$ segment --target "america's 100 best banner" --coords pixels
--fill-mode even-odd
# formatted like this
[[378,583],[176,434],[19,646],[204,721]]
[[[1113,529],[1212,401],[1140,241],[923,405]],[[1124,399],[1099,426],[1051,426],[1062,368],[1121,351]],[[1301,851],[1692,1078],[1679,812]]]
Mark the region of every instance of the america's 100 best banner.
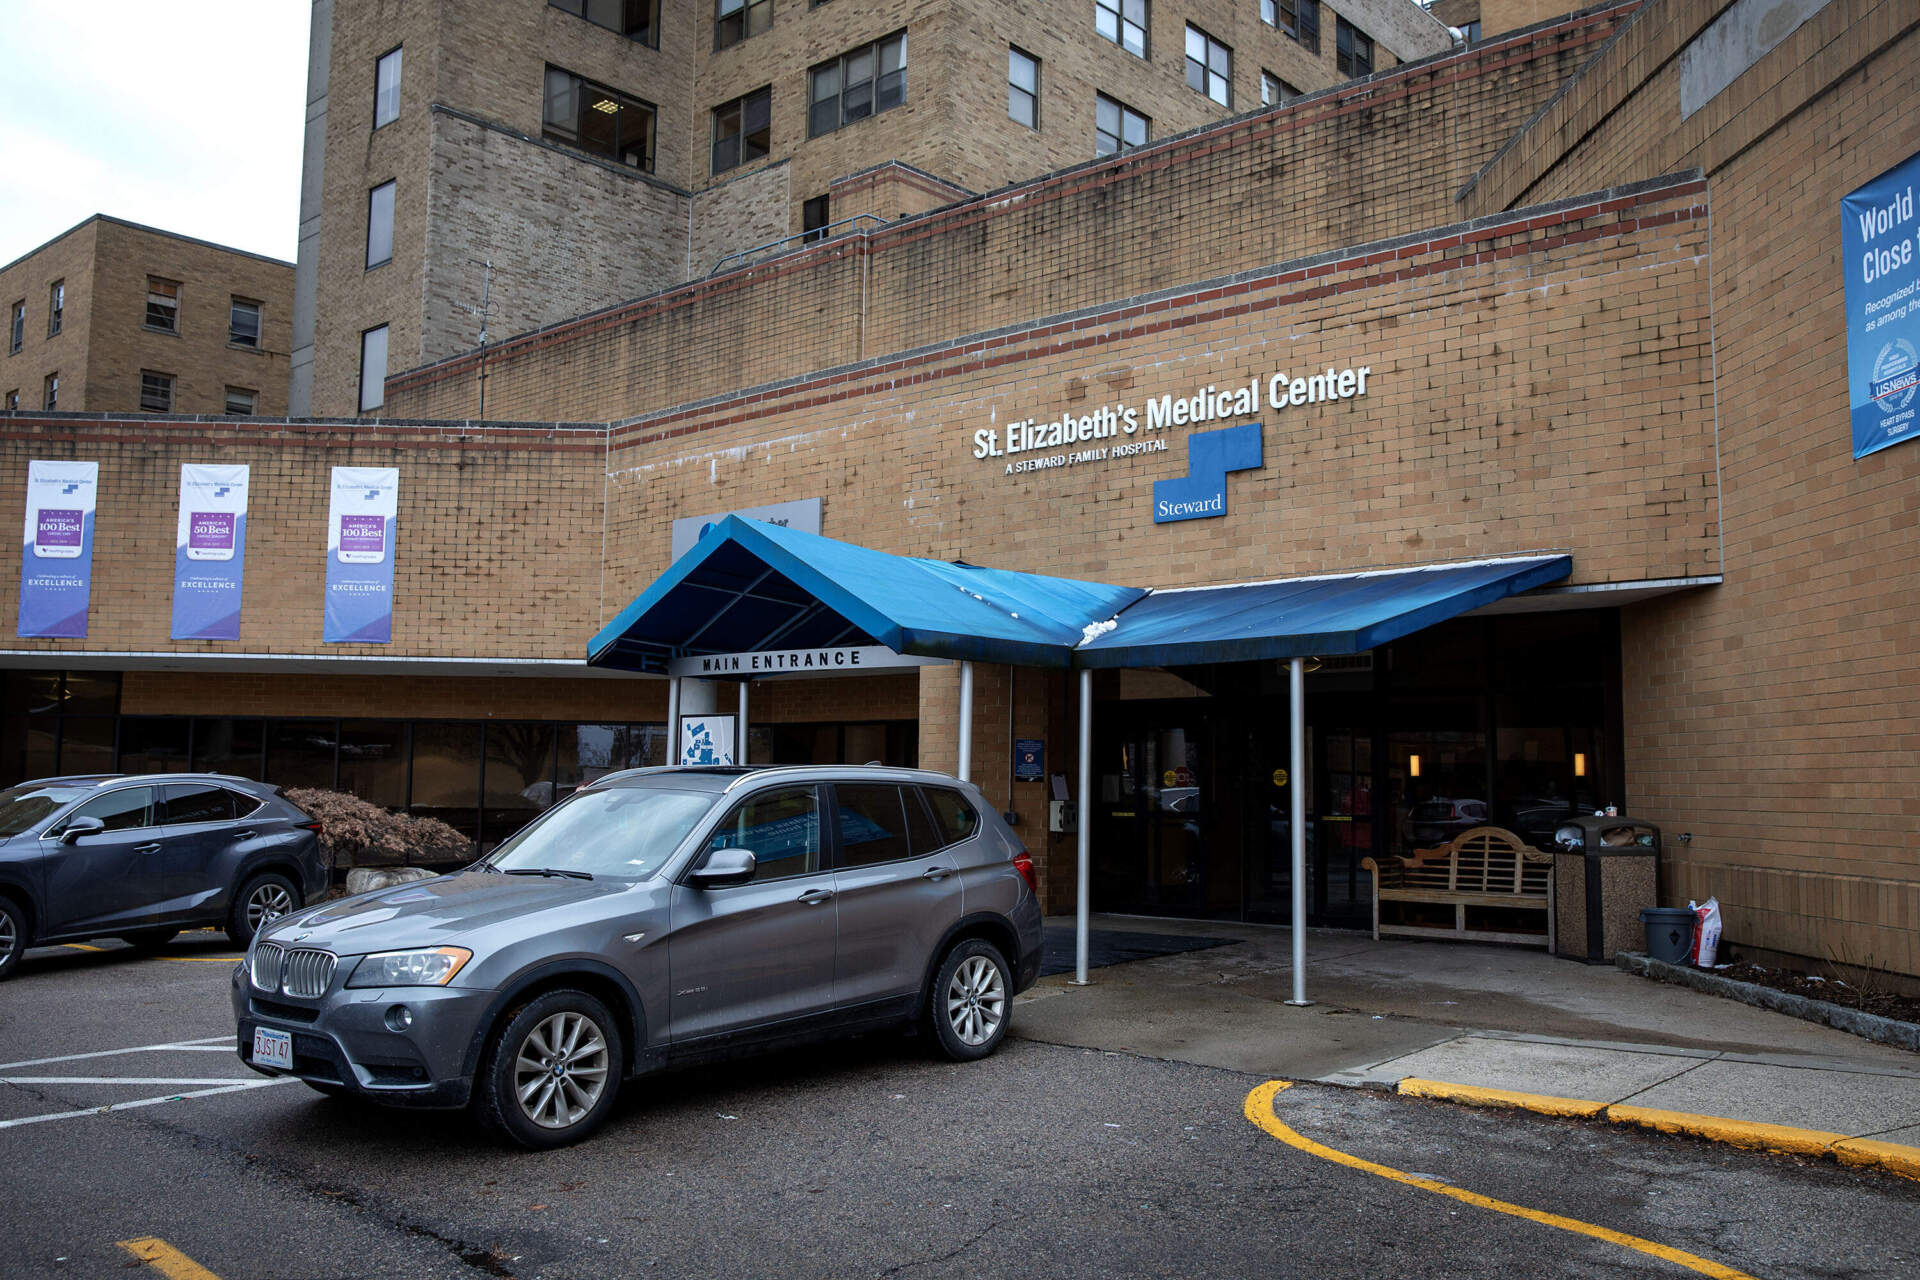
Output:
[[239,639],[245,556],[245,542],[250,468],[245,465],[181,464],[171,638],[232,640]]
[[327,565],[323,638],[325,642],[386,643],[391,641],[398,469],[337,467],[332,468],[328,526]]
[[1853,454],[1856,459],[1920,435],[1920,406],[1915,403],[1920,384],[1920,221],[1916,220],[1915,188],[1920,185],[1920,156],[1913,156],[1842,199],[1842,251],[1848,339],[1848,374]]
[[87,629],[99,464],[94,462],[33,460],[29,462],[21,584],[16,633],[22,637],[85,638]]

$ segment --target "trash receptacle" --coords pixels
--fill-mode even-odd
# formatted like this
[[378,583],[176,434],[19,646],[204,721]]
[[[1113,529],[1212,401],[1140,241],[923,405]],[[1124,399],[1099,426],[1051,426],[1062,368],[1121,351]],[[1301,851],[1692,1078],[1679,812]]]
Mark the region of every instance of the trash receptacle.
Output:
[[1616,954],[1640,946],[1643,936],[1638,910],[1657,901],[1660,830],[1655,824],[1625,816],[1575,816],[1560,824],[1555,833],[1555,953],[1595,964],[1611,963]]
[[1690,963],[1694,931],[1697,925],[1697,917],[1690,908],[1656,908],[1641,909],[1638,916],[1645,929],[1646,952],[1650,958],[1674,964]]

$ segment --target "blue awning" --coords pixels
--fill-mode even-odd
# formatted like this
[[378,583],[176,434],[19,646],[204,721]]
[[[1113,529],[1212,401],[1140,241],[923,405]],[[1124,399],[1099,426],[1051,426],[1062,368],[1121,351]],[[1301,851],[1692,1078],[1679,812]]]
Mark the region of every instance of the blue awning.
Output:
[[1073,665],[1093,667],[1152,667],[1360,653],[1510,595],[1567,578],[1573,568],[1570,555],[1548,555],[1235,585],[1156,591],[1111,618],[1113,625],[1077,647]]

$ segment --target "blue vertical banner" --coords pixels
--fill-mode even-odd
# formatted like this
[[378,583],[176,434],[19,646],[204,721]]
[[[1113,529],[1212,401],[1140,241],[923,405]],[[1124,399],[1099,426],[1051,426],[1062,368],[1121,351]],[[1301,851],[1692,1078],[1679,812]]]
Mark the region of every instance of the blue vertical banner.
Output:
[[389,643],[391,638],[396,531],[398,471],[393,468],[334,467],[332,473],[328,523],[327,569],[323,635],[324,642]]
[[85,638],[87,632],[99,465],[94,462],[33,460],[29,462],[21,585],[16,633],[22,637]]
[[244,575],[246,521],[251,468],[245,465],[181,464],[171,636],[175,639],[239,639]]
[[1920,184],[1920,155],[1916,155],[1842,198],[1842,252],[1847,324],[1849,397],[1853,451],[1856,459],[1920,435],[1920,407],[1914,404],[1920,378],[1920,222],[1916,221],[1915,187]]

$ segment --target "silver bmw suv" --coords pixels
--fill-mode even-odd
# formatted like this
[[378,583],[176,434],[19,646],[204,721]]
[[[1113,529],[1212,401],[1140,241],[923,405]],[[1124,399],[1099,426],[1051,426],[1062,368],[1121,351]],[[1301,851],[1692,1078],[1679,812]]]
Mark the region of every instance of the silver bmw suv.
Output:
[[579,790],[465,871],[295,912],[261,929],[231,983],[241,1059],[265,1075],[295,1074],[319,1091],[401,1105],[474,1108],[483,1122],[527,1147],[555,1147],[582,1138],[606,1120],[623,1081],[664,1069],[855,1030],[916,1027],[948,1058],[971,1061],[993,1052],[1008,1031],[1012,996],[1036,980],[1041,957],[1041,919],[1028,852],[974,786],[940,773],[874,767],[650,768],[609,775]]

